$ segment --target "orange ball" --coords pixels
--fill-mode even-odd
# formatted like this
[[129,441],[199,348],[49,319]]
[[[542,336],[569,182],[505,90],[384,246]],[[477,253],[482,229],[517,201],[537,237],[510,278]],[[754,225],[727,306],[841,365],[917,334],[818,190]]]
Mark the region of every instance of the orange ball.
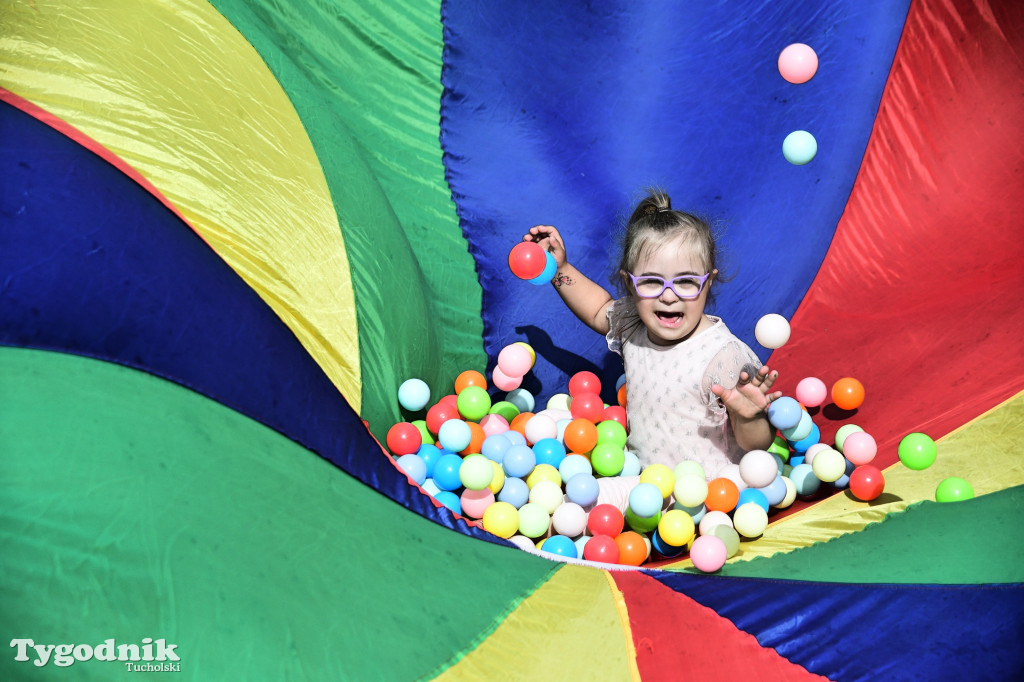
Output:
[[463,450],[458,453],[464,457],[470,454],[479,454],[486,435],[482,427],[477,422],[467,421],[469,427],[471,432],[471,437],[470,444]]
[[619,389],[617,393],[617,401],[619,405],[624,408],[627,406],[627,395],[626,386],[624,383]]
[[705,502],[706,509],[710,511],[721,511],[727,513],[731,512],[736,506],[739,498],[739,491],[738,487],[732,480],[723,477],[712,480],[707,484],[708,490],[707,496]]
[[640,566],[647,558],[647,548],[646,543],[641,535],[634,531],[624,531],[614,538],[619,550],[619,558],[618,563],[625,565]]
[[865,389],[861,382],[854,378],[850,377],[844,377],[835,382],[832,387],[831,393],[833,402],[839,407],[845,410],[852,410],[856,409],[863,403],[865,396]]
[[598,437],[598,432],[594,423],[587,419],[583,418],[573,419],[566,427],[563,436],[563,441],[570,451],[576,453],[587,453],[591,451],[597,443]]
[[522,412],[514,417],[509,426],[510,430],[516,431],[525,437],[526,437],[525,428],[526,422],[534,416],[536,415],[531,412]]
[[456,394],[460,393],[463,389],[469,386],[477,386],[487,390],[487,381],[483,374],[474,370],[466,370],[459,374],[455,381],[454,387]]

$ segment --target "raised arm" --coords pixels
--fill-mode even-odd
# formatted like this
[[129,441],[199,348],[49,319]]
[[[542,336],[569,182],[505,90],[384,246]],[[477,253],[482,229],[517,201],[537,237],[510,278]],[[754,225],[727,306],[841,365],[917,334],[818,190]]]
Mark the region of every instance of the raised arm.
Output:
[[522,240],[537,242],[554,256],[557,266],[557,273],[552,283],[565,304],[582,322],[595,331],[603,335],[610,331],[606,311],[613,302],[612,296],[602,287],[584,275],[567,261],[565,246],[556,228],[552,226],[538,225],[531,228]]

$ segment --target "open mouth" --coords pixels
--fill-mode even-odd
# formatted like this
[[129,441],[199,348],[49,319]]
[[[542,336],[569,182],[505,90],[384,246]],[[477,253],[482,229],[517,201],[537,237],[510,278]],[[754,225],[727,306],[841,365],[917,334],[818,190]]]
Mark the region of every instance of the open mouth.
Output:
[[656,311],[656,316],[662,325],[668,327],[675,327],[680,325],[683,318],[682,313],[678,312],[660,311]]

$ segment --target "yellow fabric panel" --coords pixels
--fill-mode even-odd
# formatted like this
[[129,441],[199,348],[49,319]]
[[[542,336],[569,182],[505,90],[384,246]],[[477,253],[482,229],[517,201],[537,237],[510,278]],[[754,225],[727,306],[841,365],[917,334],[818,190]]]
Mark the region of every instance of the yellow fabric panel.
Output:
[[635,665],[629,654],[632,644],[628,632],[624,632],[615,597],[603,570],[565,563],[548,580],[528,597],[480,644],[435,679],[447,682],[489,680],[539,680],[568,678],[586,680],[625,680],[634,675]]
[[[869,524],[883,520],[887,515],[904,510],[908,505],[925,500],[934,500],[936,486],[947,477],[955,476],[968,480],[977,496],[1024,484],[1024,464],[1019,455],[1019,444],[1024,423],[1024,391],[937,441],[937,458],[932,466],[921,471],[910,470],[898,462],[884,470],[885,489],[881,497],[869,503],[859,501],[845,493],[837,494],[790,516],[770,524],[760,539],[741,542],[740,550],[728,563],[734,563],[785,552],[827,541],[848,533],[860,531]],[[691,562],[687,559],[664,566],[675,569],[691,566]]]
[[277,313],[356,410],[360,409],[360,374],[354,296],[340,226],[320,164],[297,114],[275,78],[247,41],[205,0],[93,0],[37,0],[33,2],[0,1],[0,84],[99,142],[153,184],[207,242]]

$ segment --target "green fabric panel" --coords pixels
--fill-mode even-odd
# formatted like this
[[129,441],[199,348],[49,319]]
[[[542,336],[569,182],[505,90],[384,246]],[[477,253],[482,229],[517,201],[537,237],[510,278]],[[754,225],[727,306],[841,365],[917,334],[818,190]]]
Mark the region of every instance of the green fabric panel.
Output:
[[[0,576],[0,629],[5,645],[15,638],[32,638],[37,643],[140,643],[145,636],[176,644],[184,679],[212,680],[357,679],[415,679],[441,668],[488,633],[559,566],[518,550],[475,540],[435,524],[394,503],[283,436],[199,394],[141,372],[87,358],[23,349],[0,348]],[[0,679],[113,679],[125,672],[124,664],[94,661],[75,663],[72,670],[14,662],[14,649],[0,657]]]
[[1017,486],[957,503],[921,502],[854,533],[841,536],[827,542],[781,554],[727,565],[719,572],[725,576],[790,579],[846,583],[993,584],[1024,582],[1024,567],[1019,560],[1024,554],[1024,486]]
[[362,378],[362,415],[382,442],[388,428],[400,418],[395,391],[403,380],[416,376],[428,382],[435,398],[453,391],[453,379],[464,369],[484,370],[482,293],[445,177],[439,135],[443,37],[439,1],[406,0],[384,3],[357,3],[334,0],[283,3],[272,0],[215,0],[211,2],[246,38],[262,56],[291,99],[319,157],[341,221],[355,289]]

